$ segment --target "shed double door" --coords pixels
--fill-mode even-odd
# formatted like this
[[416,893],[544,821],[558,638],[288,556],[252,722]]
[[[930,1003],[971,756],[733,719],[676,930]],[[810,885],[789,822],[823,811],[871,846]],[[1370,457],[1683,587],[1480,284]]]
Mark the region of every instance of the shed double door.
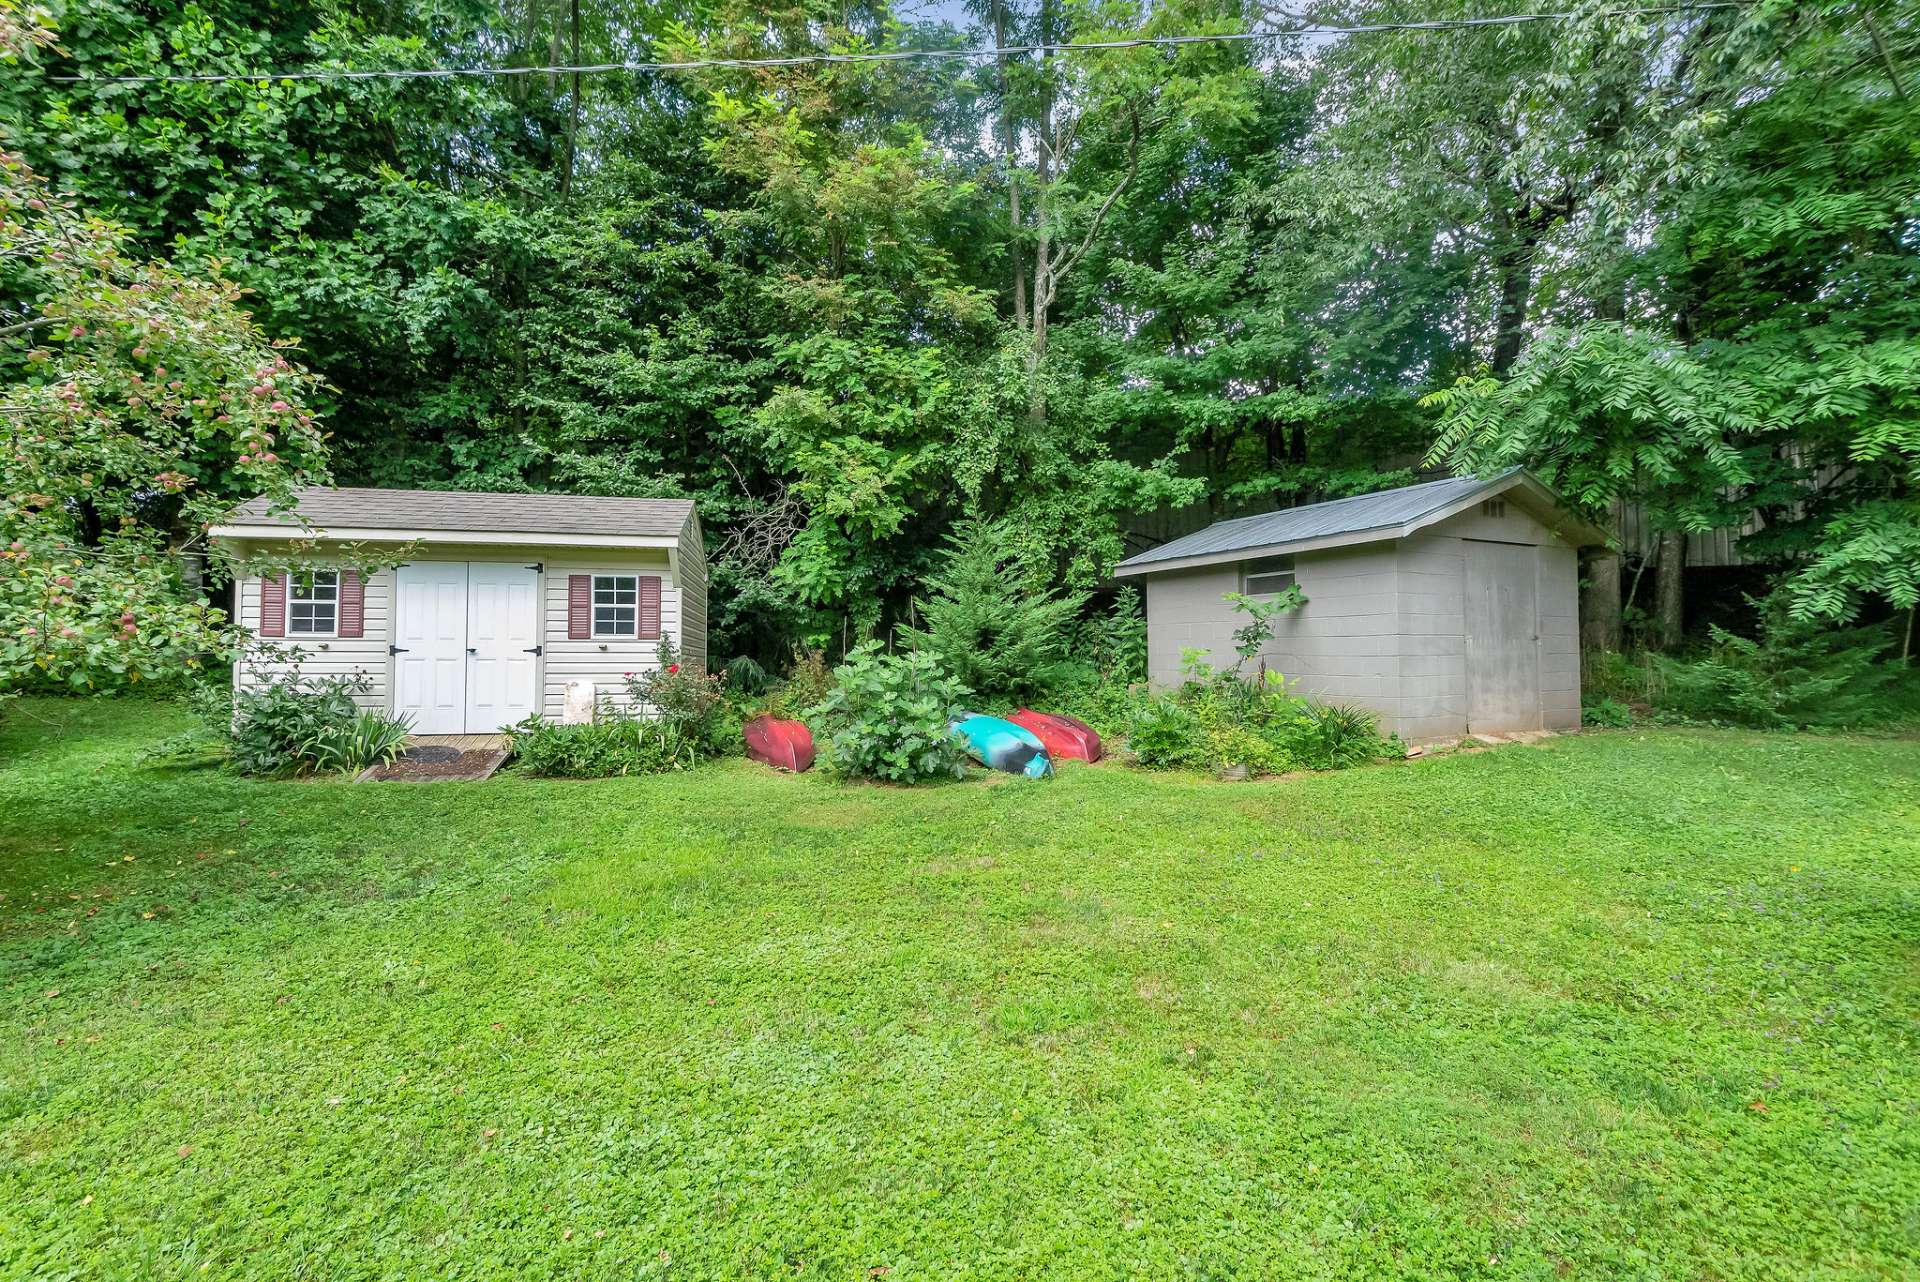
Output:
[[1536,729],[1542,727],[1538,597],[1538,548],[1532,545],[1465,539],[1466,559],[1465,596],[1467,729],[1471,732],[1494,733]]
[[394,712],[409,719],[418,734],[490,733],[536,712],[540,619],[537,569],[527,566],[482,562],[412,562],[396,571]]

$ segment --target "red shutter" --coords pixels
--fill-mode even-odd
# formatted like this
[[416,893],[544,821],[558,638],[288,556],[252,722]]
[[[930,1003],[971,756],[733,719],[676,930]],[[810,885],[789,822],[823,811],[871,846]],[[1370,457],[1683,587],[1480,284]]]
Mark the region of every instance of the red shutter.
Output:
[[267,637],[285,637],[287,576],[281,574],[265,576],[262,581],[261,602],[261,615],[258,634]]
[[638,580],[638,635],[640,639],[659,639],[661,635],[661,579],[657,576],[640,576]]
[[357,569],[344,568],[339,571],[337,634],[339,638],[361,638],[364,634],[364,587]]
[[568,637],[575,640],[590,639],[592,619],[592,591],[591,576],[583,574],[568,575]]

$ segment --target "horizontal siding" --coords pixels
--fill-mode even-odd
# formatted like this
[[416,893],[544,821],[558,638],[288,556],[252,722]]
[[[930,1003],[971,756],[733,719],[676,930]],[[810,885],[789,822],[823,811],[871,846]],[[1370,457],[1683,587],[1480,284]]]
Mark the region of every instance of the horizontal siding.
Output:
[[363,637],[359,638],[256,637],[261,621],[262,577],[248,575],[238,582],[238,623],[255,636],[235,666],[234,681],[237,689],[257,688],[290,673],[296,666],[305,678],[363,677],[368,687],[354,698],[364,709],[383,710],[389,707],[389,654],[393,585],[391,570],[368,574],[364,589]]
[[696,515],[691,517],[682,532],[678,553],[681,596],[681,624],[679,643],[683,656],[705,669],[710,662],[707,646],[707,610],[708,576],[703,534]]
[[664,636],[680,636],[682,593],[672,580],[664,551],[618,556],[595,551],[589,559],[568,559],[570,554],[556,554],[546,562],[545,589],[546,650],[542,713],[557,720],[564,712],[566,686],[575,681],[592,681],[596,694],[619,706],[627,703],[625,685],[627,673],[641,674],[658,668],[658,641],[629,638],[569,639],[567,617],[568,577],[575,574],[644,574],[661,576],[661,631]]
[[[566,615],[567,575],[575,573],[654,574],[662,578],[661,621],[663,635],[675,636],[684,653],[704,650],[704,622],[689,625],[682,590],[673,577],[665,549],[622,551],[450,544],[419,547],[412,560],[542,565],[542,628],[539,705],[544,716],[558,718],[563,710],[566,684],[575,680],[592,680],[598,693],[622,700],[626,672],[644,672],[657,666],[658,646],[656,640],[569,640]],[[236,668],[235,681],[243,687],[291,665],[270,658],[275,648],[300,651],[302,672],[314,676],[362,674],[370,687],[358,700],[363,706],[386,711],[391,705],[394,574],[391,569],[372,572],[366,581],[364,635],[361,639],[256,639]],[[238,586],[239,622],[250,631],[258,631],[262,580],[254,576],[243,579]],[[704,619],[704,577],[697,609]]]

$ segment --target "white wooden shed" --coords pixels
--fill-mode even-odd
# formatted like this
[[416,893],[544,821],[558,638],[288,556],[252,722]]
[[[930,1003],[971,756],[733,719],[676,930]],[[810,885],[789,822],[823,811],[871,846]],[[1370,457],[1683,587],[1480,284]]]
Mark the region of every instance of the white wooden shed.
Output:
[[1577,727],[1580,716],[1577,549],[1604,542],[1604,533],[1575,514],[1535,477],[1518,469],[1487,478],[1459,477],[1216,523],[1123,561],[1115,573],[1145,581],[1150,677],[1158,685],[1178,684],[1189,649],[1220,667],[1237,662],[1232,633],[1245,621],[1226,594],[1272,595],[1297,582],[1308,603],[1276,618],[1276,633],[1260,657],[1314,698],[1366,707],[1411,743],[1468,734]]
[[[234,673],[241,686],[284,666],[284,656],[296,650],[307,675],[361,675],[367,682],[362,704],[409,718],[419,734],[490,733],[534,714],[560,720],[570,684],[590,682],[596,695],[620,700],[627,675],[656,667],[662,640],[670,638],[682,658],[705,664],[707,571],[701,529],[691,501],[581,496],[312,487],[299,492],[294,515],[269,512],[259,500],[241,507],[210,533],[248,558],[264,561],[300,542],[305,573],[245,576],[236,586],[236,620],[255,640]],[[364,574],[347,563],[356,547],[377,558],[381,546],[405,548],[403,562]]]

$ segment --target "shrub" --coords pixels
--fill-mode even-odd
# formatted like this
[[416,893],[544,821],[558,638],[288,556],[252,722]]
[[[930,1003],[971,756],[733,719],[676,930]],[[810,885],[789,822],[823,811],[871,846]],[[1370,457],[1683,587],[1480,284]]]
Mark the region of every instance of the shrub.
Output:
[[1202,745],[1204,733],[1199,720],[1190,709],[1170,698],[1150,698],[1137,711],[1128,730],[1127,747],[1140,765],[1155,769],[1176,768],[1200,764],[1203,758]]
[[1396,737],[1381,735],[1374,715],[1362,709],[1313,703],[1295,696],[1283,676],[1269,670],[1257,681],[1243,681],[1230,672],[1221,672],[1195,657],[1188,662],[1188,680],[1175,693],[1146,696],[1130,722],[1126,744],[1139,764],[1151,768],[1220,768],[1244,765],[1255,773],[1277,773],[1296,768],[1338,769],[1385,757],[1405,756],[1405,748]]
[[225,719],[233,766],[244,774],[263,775],[290,773],[317,767],[316,744],[338,740],[348,734],[361,713],[354,696],[366,692],[367,684],[363,677],[309,678],[300,671],[298,653],[286,654],[284,667],[270,671],[256,665],[255,682],[233,692],[230,712]]
[[1760,612],[1760,638],[1742,638],[1717,627],[1711,628],[1712,648],[1706,656],[1691,661],[1661,660],[1658,666],[1665,687],[1661,711],[1685,719],[1763,728],[1837,730],[1882,723],[1897,715],[1887,693],[1901,673],[1888,658],[1894,643],[1890,624],[1839,630],[1791,618],[1782,600],[1749,600]]
[[1119,589],[1106,610],[1080,621],[1071,629],[1067,652],[1071,662],[1082,666],[1093,682],[1123,686],[1145,680],[1147,673],[1147,628],[1140,590],[1131,584]]
[[1045,709],[1076,717],[1093,727],[1108,744],[1118,748],[1128,739],[1133,723],[1152,697],[1144,682],[1134,683],[1104,678],[1088,673],[1085,678],[1056,690],[1046,701]]
[[1085,602],[1085,593],[1056,598],[1034,584],[1034,576],[1005,550],[1001,528],[987,522],[966,522],[948,537],[949,552],[941,571],[926,580],[932,594],[916,603],[925,627],[900,627],[898,635],[907,648],[933,656],[958,681],[983,699],[1019,701],[1047,689],[1053,682],[1053,669],[1065,658],[1066,628]]
[[1633,712],[1627,705],[1613,698],[1603,696],[1586,698],[1583,702],[1582,722],[1585,726],[1599,728],[1627,728],[1633,724]]
[[670,638],[660,639],[657,668],[640,674],[626,674],[625,686],[634,709],[646,708],[658,722],[674,730],[680,740],[699,754],[720,755],[732,745],[735,737],[726,725],[725,700],[720,679],[705,672],[697,662],[681,661]]
[[701,753],[673,723],[639,718],[604,708],[594,721],[580,724],[556,724],[533,717],[512,727],[507,738],[510,755],[527,774],[564,778],[596,778],[657,773],[687,768],[698,763]]
[[766,713],[779,719],[804,720],[809,712],[825,700],[834,686],[834,676],[826,662],[824,653],[817,649],[805,651],[795,648],[793,661],[787,675],[762,708]]
[[731,660],[721,669],[727,691],[745,694],[757,694],[766,690],[770,680],[766,671],[753,657],[742,655]]
[[1288,748],[1301,764],[1313,769],[1341,769],[1392,756],[1405,756],[1405,748],[1394,738],[1381,735],[1376,716],[1368,710],[1343,705],[1307,704],[1304,717],[1290,725],[1286,739]]
[[964,755],[949,726],[960,714],[967,689],[943,671],[932,654],[922,651],[890,656],[871,640],[854,648],[834,673],[837,682],[811,714],[829,734],[824,751],[828,767],[840,775],[905,783],[940,777],[960,777],[964,772]]

